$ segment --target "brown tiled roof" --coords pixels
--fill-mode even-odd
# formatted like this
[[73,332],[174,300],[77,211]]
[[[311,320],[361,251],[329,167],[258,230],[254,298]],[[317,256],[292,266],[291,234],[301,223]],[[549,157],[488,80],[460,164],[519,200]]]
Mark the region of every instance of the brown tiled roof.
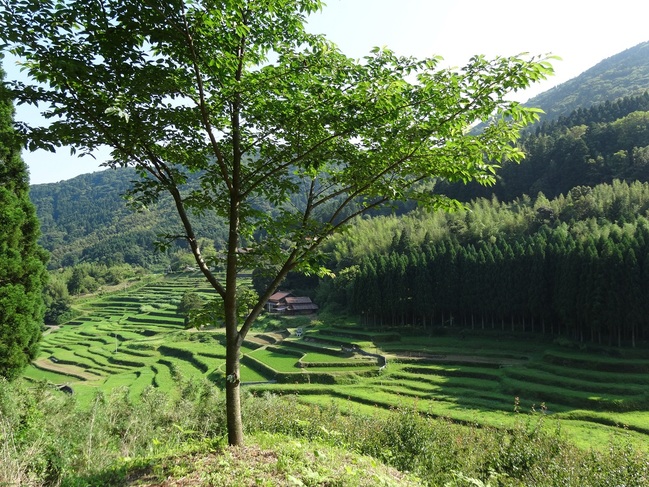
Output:
[[283,291],[279,291],[275,293],[269,298],[269,301],[274,302],[278,302],[290,295],[292,293]]
[[311,298],[307,297],[285,297],[285,302],[290,305],[293,304],[312,304]]

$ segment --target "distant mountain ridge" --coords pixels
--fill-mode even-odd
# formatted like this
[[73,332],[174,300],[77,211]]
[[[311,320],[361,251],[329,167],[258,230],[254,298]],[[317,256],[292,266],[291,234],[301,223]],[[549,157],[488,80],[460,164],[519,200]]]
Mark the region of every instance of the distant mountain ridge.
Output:
[[649,89],[649,41],[646,41],[603,60],[578,76],[530,99],[524,104],[542,108],[546,113],[542,120],[549,121],[567,115],[577,108],[586,108],[590,106],[628,96],[638,95]]

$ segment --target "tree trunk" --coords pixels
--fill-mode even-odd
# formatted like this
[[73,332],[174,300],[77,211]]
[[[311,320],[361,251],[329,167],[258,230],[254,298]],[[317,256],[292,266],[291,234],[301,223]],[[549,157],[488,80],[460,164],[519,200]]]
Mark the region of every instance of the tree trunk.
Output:
[[238,446],[243,445],[244,438],[241,412],[240,389],[240,359],[239,357],[240,349],[236,340],[228,340],[226,354],[226,401],[227,419],[228,441],[229,445]]

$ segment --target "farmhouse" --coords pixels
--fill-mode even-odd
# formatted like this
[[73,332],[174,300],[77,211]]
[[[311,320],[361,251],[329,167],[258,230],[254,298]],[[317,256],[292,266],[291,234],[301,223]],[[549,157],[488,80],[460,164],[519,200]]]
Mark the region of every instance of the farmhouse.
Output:
[[298,314],[309,314],[314,313],[318,310],[318,306],[308,297],[297,297],[292,295],[292,293],[283,291],[278,291],[269,298],[266,307],[269,312],[274,313],[278,313],[291,315]]

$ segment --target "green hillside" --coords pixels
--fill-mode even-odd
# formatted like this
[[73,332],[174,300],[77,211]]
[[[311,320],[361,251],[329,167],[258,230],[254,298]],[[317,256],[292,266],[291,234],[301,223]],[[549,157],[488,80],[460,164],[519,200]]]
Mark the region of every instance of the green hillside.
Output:
[[[550,409],[575,444],[605,446],[608,436],[628,433],[635,444],[648,444],[646,384],[649,365],[643,350],[626,352],[624,360],[615,359],[615,348],[575,348],[570,340],[537,336],[531,341],[509,329],[458,331],[438,326],[423,331],[412,327],[393,328],[389,331],[326,315],[321,322],[314,316],[281,317],[265,314],[249,335],[242,349],[242,379],[247,391],[256,393],[298,394],[302,403],[324,405],[336,402],[340,407],[375,414],[383,410],[408,406],[432,416],[499,428],[515,421],[514,407],[526,412],[538,407]],[[70,387],[79,405],[89,405],[98,391],[107,393],[121,387],[127,388],[129,399],[136,401],[148,387],[170,392],[178,381],[201,379],[221,386],[224,380],[225,336],[221,327],[186,330],[177,309],[184,291],[193,290],[208,300],[215,297],[199,274],[185,273],[148,278],[126,290],[78,299],[74,306],[83,314],[45,334],[39,356],[25,374],[28,380]]]
[[530,106],[541,107],[545,112],[544,120],[551,121],[561,116],[565,116],[580,108],[584,109],[597,104],[615,100],[619,98],[641,94],[649,88],[649,42],[644,42],[608,58],[578,76],[530,99],[526,104]]
[[[575,186],[611,182],[615,179],[648,181],[646,148],[649,144],[646,131],[649,98],[645,93],[649,88],[649,42],[636,46],[603,61],[578,77],[530,100],[529,104],[543,108],[547,113],[543,124],[539,124],[525,135],[521,145],[528,155],[521,165],[506,165],[498,174],[498,183],[493,187],[485,187],[474,184],[449,186],[439,180],[435,190],[466,201],[480,196],[489,198],[493,192],[500,200],[510,200],[525,194],[535,196],[540,191],[549,197],[565,194]],[[130,208],[122,196],[137,176],[130,168],[82,175],[67,181],[32,186],[30,196],[36,207],[42,227],[42,245],[51,252],[50,268],[69,266],[79,262],[101,262],[109,265],[124,263],[161,269],[168,265],[174,252],[183,247],[181,242],[162,255],[153,246],[161,234],[179,234],[170,201],[165,199],[151,208]],[[216,219],[203,218],[199,221],[218,250],[224,238],[222,223]],[[415,204],[405,204],[395,210],[401,213],[412,209]]]
[[[156,250],[155,244],[161,240],[161,235],[182,235],[170,198],[162,198],[159,203],[149,208],[132,208],[124,196],[131,187],[133,181],[138,179],[134,169],[117,169],[85,174],[66,181],[31,186],[30,196],[37,209],[37,213],[41,223],[42,245],[51,253],[50,268],[68,267],[80,262],[98,262],[108,265],[125,263],[142,267],[163,269],[169,264],[174,252],[183,248],[183,241],[178,241],[165,254]],[[197,228],[204,229],[218,247],[223,235],[222,223],[216,219],[202,218],[197,224]]]

